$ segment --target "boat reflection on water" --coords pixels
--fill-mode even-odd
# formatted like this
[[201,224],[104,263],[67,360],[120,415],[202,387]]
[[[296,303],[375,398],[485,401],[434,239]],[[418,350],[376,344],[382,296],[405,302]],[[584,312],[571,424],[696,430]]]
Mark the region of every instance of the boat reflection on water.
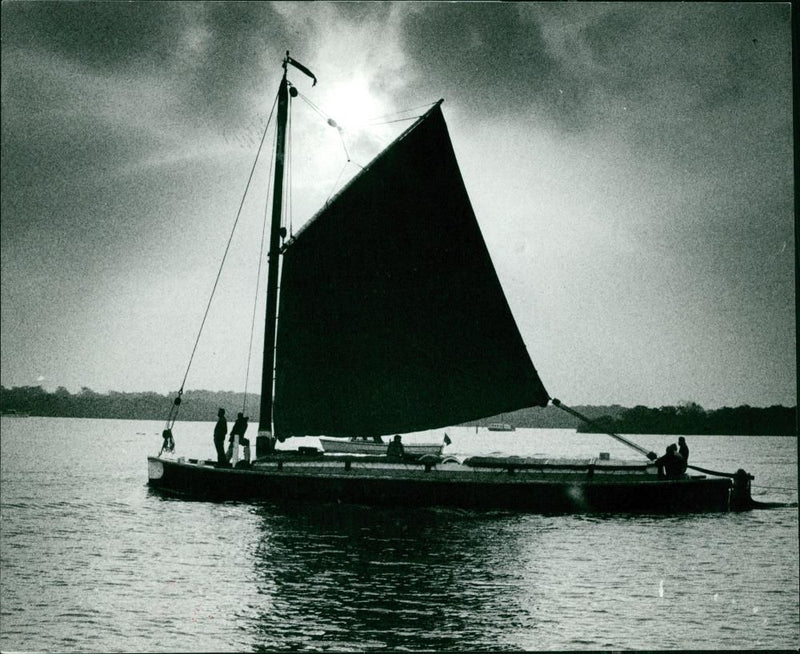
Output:
[[531,538],[531,531],[515,528],[521,517],[509,514],[433,509],[381,509],[357,505],[304,503],[261,506],[255,509],[263,520],[264,536],[253,556],[261,591],[270,598],[253,622],[259,641],[255,649],[411,649],[436,650],[497,647],[502,641],[503,615],[525,615],[530,611],[524,605],[530,592],[512,586],[530,587],[528,582],[520,583],[527,575],[518,565],[522,537]]
[[[699,610],[707,604],[708,584],[724,584],[724,576],[679,580],[663,566],[662,557],[704,557],[694,546],[730,526],[734,514],[656,515],[542,515],[445,509],[374,508],[361,505],[308,503],[266,503],[252,508],[264,534],[252,551],[256,587],[264,600],[240,621],[253,631],[253,650],[373,650],[475,651],[608,648],[619,642],[637,642],[642,649],[648,641],[641,637],[663,622],[663,610],[680,611],[683,604]],[[608,620],[620,608],[637,613],[636,620]],[[738,619],[738,609],[732,604],[725,613],[730,620]],[[611,555],[607,543],[614,542],[621,550]],[[680,642],[680,628],[674,637]]]

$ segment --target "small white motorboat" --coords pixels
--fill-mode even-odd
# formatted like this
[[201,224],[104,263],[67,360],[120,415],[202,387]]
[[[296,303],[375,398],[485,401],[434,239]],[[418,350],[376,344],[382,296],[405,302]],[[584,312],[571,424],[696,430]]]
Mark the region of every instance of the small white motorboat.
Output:
[[[327,437],[318,437],[324,452],[329,453],[381,455],[386,454],[389,442],[377,442],[371,438],[359,438],[355,437],[346,439]],[[422,456],[427,454],[440,455],[447,440],[437,443],[402,443],[405,454]]]

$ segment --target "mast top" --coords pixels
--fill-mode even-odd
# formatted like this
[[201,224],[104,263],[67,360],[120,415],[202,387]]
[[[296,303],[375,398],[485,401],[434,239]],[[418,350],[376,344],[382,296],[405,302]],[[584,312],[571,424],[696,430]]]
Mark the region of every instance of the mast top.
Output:
[[312,86],[315,86],[317,82],[317,78],[307,67],[293,59],[289,55],[288,49],[286,52],[286,56],[283,63],[284,73],[284,77],[286,77],[287,68],[287,64],[290,64],[308,76],[312,79]]

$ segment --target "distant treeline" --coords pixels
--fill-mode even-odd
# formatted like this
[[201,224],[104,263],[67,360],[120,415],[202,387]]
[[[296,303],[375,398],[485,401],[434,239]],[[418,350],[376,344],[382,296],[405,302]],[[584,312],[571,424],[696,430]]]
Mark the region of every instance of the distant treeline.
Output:
[[[7,388],[0,386],[0,412],[6,412],[10,410],[35,416],[90,418],[106,418],[152,420],[166,419],[177,394],[163,395],[153,392],[142,392],[124,393],[118,392],[98,393],[84,386],[77,394],[72,394],[63,386],[51,393],[39,386],[32,386]],[[235,417],[236,412],[243,411],[244,393],[192,390],[183,392],[178,416],[179,420],[200,421],[215,421],[218,408],[225,408],[229,416]],[[247,405],[245,411],[252,421],[257,421],[260,395],[247,395]]]
[[[555,406],[530,408],[466,423],[467,426],[486,426],[492,422],[506,422],[517,428],[564,428],[587,432],[611,431],[617,433],[761,435],[796,435],[796,407],[773,406],[768,408],[744,406],[707,411],[695,403],[687,403],[676,407],[666,406],[655,409],[639,406],[629,409],[619,405],[601,406],[576,406],[572,408],[594,421],[597,427],[589,426]],[[0,385],[0,412],[14,411],[35,416],[153,420],[166,419],[175,397],[151,392],[123,393],[119,392],[97,393],[86,387],[73,395],[64,386],[51,393],[38,386],[6,388]],[[178,416],[180,420],[199,421],[215,421],[218,408],[225,408],[230,418],[240,410],[250,417],[251,422],[257,422],[259,417],[260,395],[250,394],[246,396],[242,393],[200,390],[184,391]]]
[[690,402],[676,406],[664,406],[656,409],[640,406],[626,408],[619,405],[601,406],[571,406],[578,412],[593,421],[594,425],[589,425],[552,405],[542,408],[529,408],[476,422],[481,427],[491,422],[502,421],[517,427],[552,428],[571,428],[584,433],[601,433],[606,432],[634,434],[735,435],[797,435],[797,407],[774,406],[767,408],[744,406],[707,411],[697,404]]
[[617,433],[650,434],[721,435],[797,435],[797,416],[796,407],[785,407],[776,405],[766,408],[751,407],[746,405],[733,408],[725,407],[720,409],[707,411],[695,403],[688,403],[678,406],[665,406],[658,408],[651,408],[640,406],[625,410],[615,416],[604,415],[594,420],[596,426],[582,424],[577,431],[594,433],[609,431]]

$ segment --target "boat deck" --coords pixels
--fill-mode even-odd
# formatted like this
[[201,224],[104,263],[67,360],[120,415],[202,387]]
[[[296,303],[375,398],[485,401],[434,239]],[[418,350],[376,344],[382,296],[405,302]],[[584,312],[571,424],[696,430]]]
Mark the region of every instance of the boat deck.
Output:
[[[359,455],[339,455],[286,452],[259,458],[250,465],[233,468],[218,468],[214,461],[178,458],[174,463],[181,466],[210,468],[217,472],[232,475],[262,475],[296,477],[380,478],[421,482],[476,482],[526,484],[538,481],[546,483],[644,483],[651,482],[664,483],[664,479],[658,477],[655,466],[622,460],[591,458],[556,459],[548,458],[494,457],[471,457],[461,461],[449,456],[443,460],[433,457],[410,458],[404,461],[392,461],[383,456]],[[705,475],[687,475],[671,481],[675,482],[707,479]]]
[[[476,480],[485,477],[496,481],[499,476],[506,476],[509,483],[533,481],[538,478],[548,482],[562,480],[566,482],[586,481],[601,482],[619,482],[627,479],[639,481],[660,481],[655,466],[628,460],[592,458],[471,457],[459,460],[454,457],[439,458],[434,456],[408,457],[402,461],[393,461],[384,456],[370,455],[332,454],[286,451],[255,459],[251,466],[232,469],[218,468],[213,460],[177,459],[175,463],[183,465],[203,466],[233,473],[265,473],[290,475],[363,476],[376,476],[421,480],[430,479]],[[704,479],[702,474],[683,479]]]
[[150,486],[175,494],[210,499],[279,499],[327,501],[405,506],[447,506],[475,509],[507,509],[540,512],[701,511],[730,509],[730,479],[710,479],[701,475],[670,480],[659,479],[655,468],[634,462],[594,459],[534,459],[486,457],[469,459],[462,463],[452,457],[394,463],[385,457],[288,453],[278,453],[237,468],[220,468],[212,461],[148,458]]

